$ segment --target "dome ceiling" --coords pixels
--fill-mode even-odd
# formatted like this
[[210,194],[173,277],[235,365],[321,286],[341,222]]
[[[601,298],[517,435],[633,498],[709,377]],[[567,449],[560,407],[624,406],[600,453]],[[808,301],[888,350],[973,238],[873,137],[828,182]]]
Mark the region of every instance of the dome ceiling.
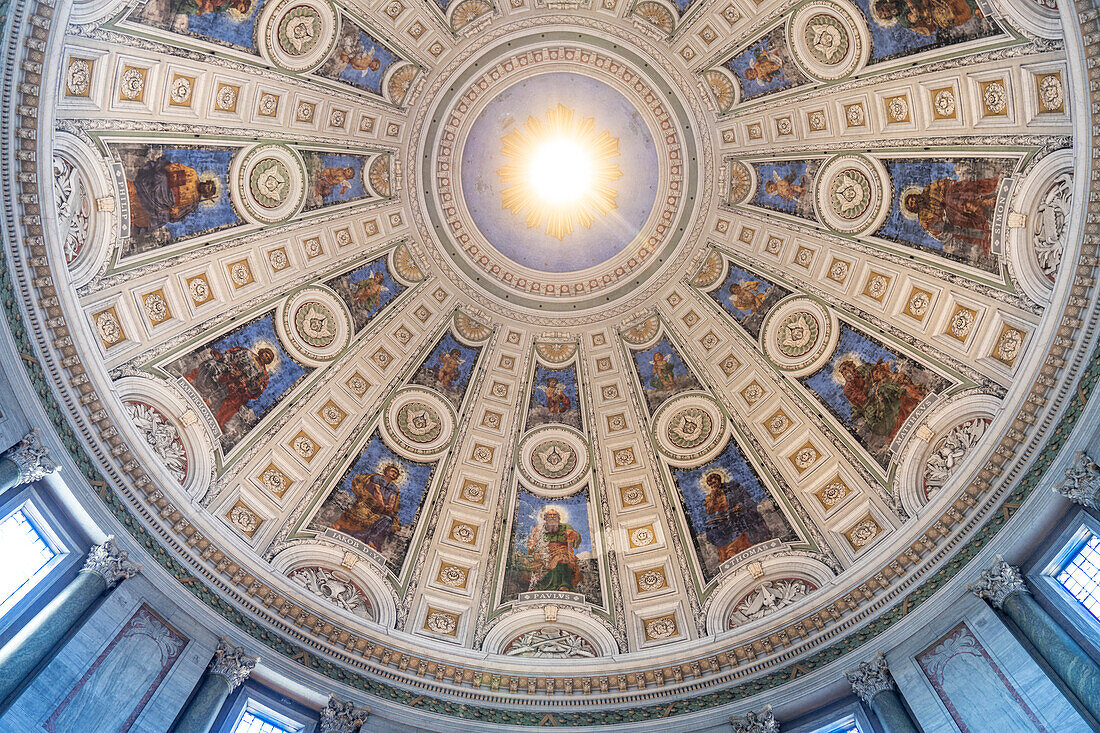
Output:
[[218,0],[155,0],[126,7],[79,1],[44,40],[37,141],[42,231],[29,230],[27,313],[57,334],[42,346],[74,428],[72,451],[110,509],[188,589],[275,657],[394,702],[484,720],[581,724],[646,719],[680,697],[683,711],[709,707],[777,686],[856,648],[921,602],[959,568],[938,564],[982,530],[1063,407],[1070,348],[1091,280],[1075,280],[1086,180],[1074,167],[1076,74],[1053,4],[868,0],[639,2]]

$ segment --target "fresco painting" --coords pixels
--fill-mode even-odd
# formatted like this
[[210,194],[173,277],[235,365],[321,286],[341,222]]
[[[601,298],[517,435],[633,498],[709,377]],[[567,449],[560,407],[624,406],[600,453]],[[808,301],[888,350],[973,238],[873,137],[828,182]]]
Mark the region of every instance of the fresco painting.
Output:
[[303,151],[302,156],[306,167],[308,187],[305,206],[306,210],[318,209],[324,206],[367,198],[372,195],[366,183],[366,179],[369,174],[369,159],[364,156]]
[[647,405],[652,413],[669,398],[681,392],[702,388],[700,383],[686,365],[676,350],[666,338],[662,337],[656,345],[644,351],[633,353],[634,363],[645,394]]
[[797,535],[735,442],[731,440],[721,454],[707,465],[691,469],[673,469],[673,479],[680,493],[705,577],[708,581],[718,574],[721,564],[756,545],[774,539],[789,542],[797,539]]
[[742,269],[731,263],[726,278],[717,289],[710,291],[709,295],[739,323],[754,338],[758,338],[763,321],[769,311],[781,300],[791,294],[790,290],[777,285],[758,275]]
[[134,15],[135,20],[160,29],[192,36],[218,44],[257,54],[255,34],[257,18],[268,0],[151,0]]
[[373,93],[381,96],[383,80],[388,69],[397,59],[396,55],[359,26],[345,18],[341,24],[340,33],[333,53],[317,71],[320,75]]
[[889,462],[889,445],[910,415],[925,398],[943,390],[949,385],[947,380],[915,361],[900,355],[847,325],[842,325],[836,351],[822,369],[802,381],[853,434],[869,453],[885,467]]
[[769,94],[799,86],[810,81],[797,67],[792,59],[786,37],[785,26],[781,24],[760,38],[739,54],[726,61],[725,65],[737,78],[742,91],[742,100],[746,101]]
[[231,204],[227,189],[229,168],[236,149],[183,146],[165,146],[127,144],[113,146],[113,151],[120,162],[124,173],[130,214],[130,236],[120,245],[123,256],[143,253],[183,240],[241,224],[242,220]]
[[394,280],[388,269],[386,256],[382,256],[354,270],[328,280],[324,284],[333,289],[348,306],[357,333],[365,329],[374,317],[405,289],[405,286]]
[[758,190],[750,203],[759,207],[790,214],[815,221],[813,197],[813,183],[821,164],[819,160],[799,161],[753,164],[758,182]]
[[999,258],[991,252],[993,223],[1001,182],[1011,174],[1016,161],[1009,159],[984,158],[980,159],[945,159],[883,160],[893,182],[893,205],[889,217],[875,235],[924,250],[936,252],[948,258],[992,272],[999,272]]
[[247,435],[249,431],[277,406],[282,398],[313,370],[301,364],[288,355],[279,342],[274,329],[274,314],[269,312],[190,352],[165,365],[165,370],[187,381],[201,397],[211,412],[221,432],[220,442],[224,452],[228,452]]
[[855,0],[855,3],[870,21],[868,25],[872,35],[871,63],[906,56],[926,50],[988,37],[1001,32],[1000,28],[992,18],[987,17],[976,0]]
[[435,463],[418,463],[399,457],[388,448],[376,432],[322,504],[311,524],[314,529],[332,529],[351,537],[384,557],[390,570],[397,574],[405,557],[435,469]]
[[452,334],[447,333],[440,340],[412,378],[412,383],[429,387],[441,393],[459,410],[481,351],[481,347],[469,347],[457,341]]
[[544,499],[519,487],[512,527],[512,541],[503,584],[503,600],[514,600],[521,593],[545,591],[582,594],[587,602],[598,605],[602,603],[597,555],[593,548],[589,520],[588,492],[586,488],[566,498]]
[[529,429],[536,426],[550,423],[565,424],[580,430],[582,423],[577,387],[577,377],[575,367],[569,366],[555,369],[537,365],[534,375],[526,426]]

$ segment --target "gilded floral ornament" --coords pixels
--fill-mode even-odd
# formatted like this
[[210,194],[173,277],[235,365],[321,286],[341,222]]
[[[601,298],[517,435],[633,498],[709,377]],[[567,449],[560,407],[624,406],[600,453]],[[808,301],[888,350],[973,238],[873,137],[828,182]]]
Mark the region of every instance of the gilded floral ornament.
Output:
[[1078,451],[1075,455],[1074,462],[1065,472],[1065,480],[1054,487],[1057,492],[1074,502],[1093,509],[1100,508],[1100,466],[1088,455],[1082,451]]
[[232,692],[247,679],[258,663],[259,657],[248,654],[243,648],[233,646],[228,638],[223,637],[219,641],[213,658],[210,664],[210,673],[224,679]]
[[357,707],[352,701],[341,701],[334,695],[329,698],[325,707],[320,710],[320,724],[319,733],[359,733],[371,713],[370,707]]
[[977,596],[990,602],[995,608],[1000,609],[1008,597],[1014,593],[1028,593],[1023,577],[1018,568],[1006,562],[1001,555],[996,555],[992,567],[981,571],[979,579],[966,587]]
[[6,459],[15,464],[18,470],[17,484],[24,484],[36,481],[57,470],[59,466],[52,458],[48,449],[42,441],[40,429],[32,428],[18,443],[4,452],[2,458]]

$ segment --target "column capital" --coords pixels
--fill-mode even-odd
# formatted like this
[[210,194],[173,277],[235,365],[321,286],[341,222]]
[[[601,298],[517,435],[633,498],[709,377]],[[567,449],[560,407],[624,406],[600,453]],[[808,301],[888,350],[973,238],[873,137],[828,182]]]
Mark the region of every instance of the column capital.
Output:
[[734,733],[780,733],[779,723],[775,718],[770,705],[766,705],[759,712],[751,711],[742,716],[733,716],[728,719]]
[[19,477],[16,485],[30,483],[40,479],[59,468],[58,464],[53,461],[47,448],[41,440],[41,431],[37,428],[32,428],[18,443],[4,452],[2,457],[12,461],[17,467],[19,471]]
[[319,733],[358,733],[370,714],[370,707],[356,707],[352,701],[341,701],[334,695],[329,698],[326,707],[320,710],[320,726]]
[[895,684],[888,668],[884,654],[879,652],[871,660],[860,662],[856,669],[844,673],[854,692],[864,703],[869,704],[874,697],[882,692],[894,689]]
[[227,637],[222,637],[219,641],[209,668],[212,674],[222,677],[228,684],[230,691],[234,690],[247,679],[259,661],[259,657],[247,654],[243,648],[233,646]]
[[106,583],[108,589],[112,588],[123,580],[133,577],[140,571],[140,566],[130,561],[127,552],[119,549],[115,543],[113,534],[101,544],[93,546],[89,551],[81,571],[94,573],[100,575]]
[[1001,609],[1006,599],[1013,593],[1028,593],[1023,577],[1018,568],[1006,562],[1001,555],[997,555],[991,569],[982,570],[978,581],[967,585],[968,589],[979,597],[989,601],[996,609]]
[[1093,509],[1100,508],[1100,468],[1094,460],[1083,451],[1077,451],[1073,463],[1065,472],[1066,479],[1054,487],[1055,491],[1061,494],[1071,501]]

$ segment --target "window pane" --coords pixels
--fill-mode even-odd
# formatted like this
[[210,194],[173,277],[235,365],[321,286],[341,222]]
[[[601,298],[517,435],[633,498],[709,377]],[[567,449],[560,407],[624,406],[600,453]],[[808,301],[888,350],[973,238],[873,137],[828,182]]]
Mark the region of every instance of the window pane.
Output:
[[232,733],[293,733],[289,729],[279,726],[260,717],[249,711],[246,711],[241,719],[234,728]]
[[29,520],[22,510],[18,510],[0,522],[0,557],[4,558],[0,566],[0,604],[6,603],[12,596],[18,592],[51,560],[55,557],[55,553],[46,543],[43,537]]
[[1093,535],[1071,560],[1057,577],[1058,582],[1086,608],[1094,617],[1100,620],[1100,537]]

